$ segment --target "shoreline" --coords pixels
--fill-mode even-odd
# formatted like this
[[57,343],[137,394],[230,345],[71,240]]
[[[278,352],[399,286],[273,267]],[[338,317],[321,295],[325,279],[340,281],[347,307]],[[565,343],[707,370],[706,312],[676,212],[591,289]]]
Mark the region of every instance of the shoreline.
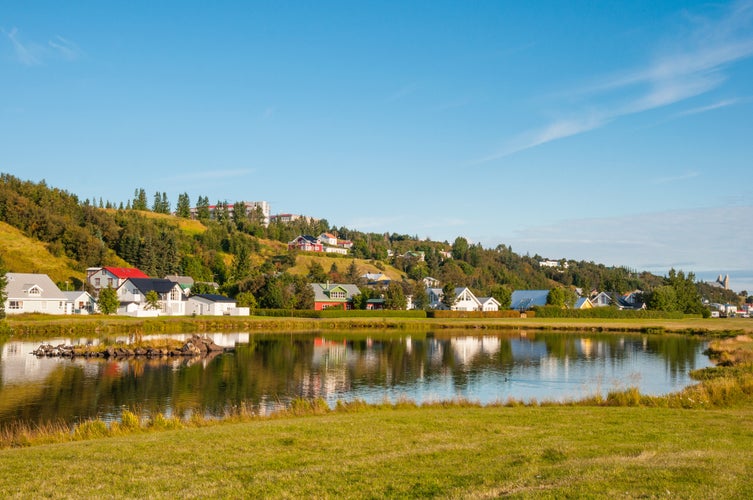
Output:
[[102,336],[121,333],[152,334],[163,333],[199,333],[240,331],[303,332],[361,330],[429,331],[438,330],[573,331],[589,331],[603,333],[670,333],[721,336],[731,336],[741,334],[753,334],[753,319],[745,318],[704,319],[694,318],[676,320],[664,319],[611,319],[531,318],[450,319],[385,317],[365,318],[309,318],[249,316],[245,317],[214,316],[138,318],[96,315],[86,316],[35,316],[7,317],[4,321],[8,338],[32,338],[47,335],[91,335]]

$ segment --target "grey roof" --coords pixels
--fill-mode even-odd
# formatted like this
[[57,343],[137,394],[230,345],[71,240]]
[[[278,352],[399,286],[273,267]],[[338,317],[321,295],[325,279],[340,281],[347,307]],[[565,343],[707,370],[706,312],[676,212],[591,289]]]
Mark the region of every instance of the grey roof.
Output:
[[[17,299],[21,298],[28,299],[38,298],[43,299],[49,299],[66,300],[66,298],[52,280],[45,274],[19,273],[6,273],[7,282],[6,291],[8,299]],[[40,296],[35,297],[31,297],[26,293],[32,286],[37,286],[42,292]]]
[[[313,283],[311,286],[314,291],[314,300],[318,302],[327,301],[338,300],[342,301],[351,299],[355,295],[360,294],[360,291],[356,285],[352,284]],[[346,292],[346,299],[331,299],[328,293],[339,287]]]
[[89,300],[92,300],[92,297],[85,291],[65,291],[61,292],[65,297],[68,302],[74,301],[80,298],[83,294],[89,295]]
[[147,278],[129,278],[129,281],[144,294],[153,291],[162,294],[168,293],[175,287],[176,283],[167,279]]
[[235,303],[236,300],[222,295],[216,294],[197,294],[189,296],[189,300],[196,299],[203,299],[210,302],[220,302]]
[[516,290],[512,292],[510,309],[526,310],[536,306],[542,306],[546,305],[547,298],[550,290]]
[[182,286],[191,286],[194,284],[194,280],[191,276],[170,275],[166,275],[165,279],[175,282]]

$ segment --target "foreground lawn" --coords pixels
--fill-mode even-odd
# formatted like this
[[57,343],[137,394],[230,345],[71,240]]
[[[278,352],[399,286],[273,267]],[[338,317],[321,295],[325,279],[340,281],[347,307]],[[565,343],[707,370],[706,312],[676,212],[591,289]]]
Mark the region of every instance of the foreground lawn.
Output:
[[0,450],[0,497],[249,497],[300,498],[425,497],[429,496],[485,498],[508,495],[519,497],[609,497],[742,498],[753,492],[753,406],[728,409],[698,410],[635,407],[426,407],[370,408],[355,412],[272,419],[171,431],[138,433],[120,437]]

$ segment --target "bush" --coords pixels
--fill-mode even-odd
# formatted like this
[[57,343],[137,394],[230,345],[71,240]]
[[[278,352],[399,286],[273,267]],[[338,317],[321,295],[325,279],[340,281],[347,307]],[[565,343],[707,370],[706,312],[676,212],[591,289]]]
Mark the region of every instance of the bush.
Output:
[[621,310],[614,307],[598,307],[590,309],[569,309],[553,306],[541,306],[533,308],[538,318],[573,318],[622,319],[683,319],[685,315],[679,312],[670,312],[651,310]]

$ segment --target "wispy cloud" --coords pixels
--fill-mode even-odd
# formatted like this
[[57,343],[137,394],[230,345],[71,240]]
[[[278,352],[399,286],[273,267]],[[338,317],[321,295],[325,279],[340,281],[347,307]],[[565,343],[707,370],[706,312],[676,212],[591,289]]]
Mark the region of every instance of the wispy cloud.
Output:
[[9,32],[3,31],[3,32],[11,43],[16,57],[20,63],[29,66],[33,66],[41,64],[42,58],[41,54],[42,49],[39,45],[29,42],[25,43],[20,40],[17,28],[13,27]]
[[671,176],[658,178],[653,180],[653,184],[664,184],[673,183],[690,179],[698,177],[700,173],[696,171],[692,171],[679,175],[675,176]]
[[60,55],[64,59],[71,61],[78,59],[81,55],[81,51],[77,44],[59,35],[52,40],[48,41],[48,45]]
[[[593,84],[584,86],[573,93],[586,100],[587,109],[575,109],[563,114],[568,118],[560,118],[538,129],[525,132],[513,138],[500,150],[472,163],[478,164],[500,159],[515,153],[600,128],[622,117],[652,110],[687,100],[718,88],[727,80],[726,69],[733,64],[753,56],[753,0],[745,0],[732,5],[717,19],[694,19],[694,30],[672,45],[681,49],[667,50],[643,67],[605,77]],[[734,98],[711,107],[697,108],[698,113],[738,103]]]
[[715,110],[723,108],[737,104],[743,101],[740,99],[727,99],[708,105],[694,108],[683,111],[678,113],[674,115],[675,118],[680,117],[693,115]]
[[1,30],[10,42],[13,48],[17,61],[26,66],[35,66],[42,65],[47,59],[60,59],[68,61],[72,61],[76,60],[81,56],[82,52],[78,45],[74,42],[59,35],[48,41],[46,45],[32,41],[22,40],[20,35],[18,29],[14,27],[9,31]]

